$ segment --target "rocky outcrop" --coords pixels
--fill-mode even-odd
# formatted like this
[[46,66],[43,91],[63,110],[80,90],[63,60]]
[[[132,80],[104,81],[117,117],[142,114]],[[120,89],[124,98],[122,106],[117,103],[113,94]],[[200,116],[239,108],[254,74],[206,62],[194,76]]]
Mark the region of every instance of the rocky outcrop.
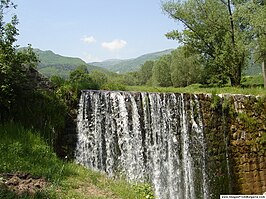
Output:
[[52,82],[46,77],[39,72],[34,68],[33,67],[30,67],[26,68],[26,74],[28,81],[31,83],[26,85],[30,87],[25,89],[30,89],[32,90],[33,88],[49,90],[52,90],[53,88]]

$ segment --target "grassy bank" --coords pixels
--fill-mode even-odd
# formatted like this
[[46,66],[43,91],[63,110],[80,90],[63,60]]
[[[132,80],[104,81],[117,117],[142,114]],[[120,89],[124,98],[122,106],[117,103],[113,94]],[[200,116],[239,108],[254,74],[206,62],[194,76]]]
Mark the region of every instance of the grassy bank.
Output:
[[176,88],[172,87],[159,87],[139,86],[128,86],[127,85],[126,90],[130,91],[147,92],[164,92],[183,93],[196,93],[194,94],[203,93],[213,93],[222,94],[227,93],[234,94],[253,95],[259,95],[261,96],[266,94],[266,89],[259,87],[249,88],[233,87],[227,86],[229,87],[202,87],[201,85],[195,84],[187,87]]
[[[127,199],[144,198],[148,195],[152,195],[150,187],[145,185],[132,185],[123,180],[114,180],[107,178],[102,174],[86,169],[83,167],[76,164],[63,161],[59,159],[47,144],[43,141],[38,132],[30,129],[25,129],[20,125],[12,123],[0,126],[0,180],[0,198],[72,198],[79,199],[88,198],[94,199],[99,198],[123,198]],[[13,174],[18,173],[30,174],[33,179],[43,179],[47,182],[45,188],[33,194],[29,193],[18,194],[17,191],[9,189],[3,176],[9,174]]]

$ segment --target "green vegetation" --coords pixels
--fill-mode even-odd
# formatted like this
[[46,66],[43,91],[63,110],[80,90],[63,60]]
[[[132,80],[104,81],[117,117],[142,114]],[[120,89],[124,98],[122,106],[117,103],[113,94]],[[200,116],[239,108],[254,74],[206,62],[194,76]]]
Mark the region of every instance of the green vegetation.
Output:
[[[18,172],[32,175],[36,178],[44,178],[47,182],[45,189],[34,195],[27,193],[20,195],[20,198],[92,198],[123,198],[127,199],[144,198],[149,194],[148,198],[152,198],[152,191],[149,186],[144,184],[132,185],[121,179],[119,180],[113,180],[104,176],[104,175],[84,168],[73,163],[63,161],[57,158],[56,154],[52,150],[43,140],[38,132],[32,129],[26,129],[21,125],[13,123],[9,123],[0,126],[0,134],[1,138],[0,143],[0,174],[5,173],[16,173]],[[8,189],[8,187],[4,185],[4,179],[0,177],[0,198],[19,198],[19,196],[13,191]]]
[[[87,64],[82,59],[76,58],[68,57],[56,54],[50,50],[46,51],[43,51],[39,49],[33,49],[34,53],[38,56],[39,62],[37,66],[38,70],[43,74],[48,77],[55,76],[53,75],[62,77],[66,79],[68,78],[70,72],[74,70],[79,66],[86,65],[89,72],[95,71],[99,71],[110,75],[114,72],[115,73],[119,71],[119,73],[124,73],[138,70],[142,64],[149,60],[158,60],[162,56],[171,53],[172,50],[167,50],[159,52],[143,55],[139,57],[134,59],[122,60],[109,60],[101,62],[95,62]],[[19,51],[26,49],[24,48],[20,48]]]
[[71,114],[75,111],[78,104],[79,99],[81,90],[100,90],[98,89],[107,90],[125,90],[125,87],[122,82],[122,77],[116,74],[107,74],[101,71],[95,70],[89,72],[86,65],[80,65],[74,70],[70,72],[67,79],[57,76],[51,76],[50,79],[54,86],[54,94],[59,102],[63,104],[67,107],[67,113]]
[[126,90],[131,91],[137,91],[142,92],[140,91],[147,92],[164,92],[183,93],[193,93],[198,94],[203,93],[207,93],[212,94],[210,93],[233,94],[254,95],[266,96],[265,95],[265,89],[261,88],[262,87],[252,88],[240,88],[228,86],[226,87],[219,87],[221,88],[215,87],[201,87],[203,86],[199,84],[195,84],[187,87],[176,88],[172,87],[160,87],[140,86],[126,86]]
[[[144,63],[141,67],[139,71],[119,75],[125,80],[121,83],[130,86],[147,86],[174,87],[178,88],[185,87],[195,84],[200,84],[204,87],[218,87],[218,88],[227,86],[228,87],[230,83],[229,78],[224,78],[223,74],[216,74],[221,77],[219,78],[215,75],[212,76],[201,61],[199,54],[194,53],[186,46],[181,46],[167,55],[162,56],[159,60],[155,61],[148,61]],[[251,64],[248,69],[244,71],[247,75],[249,71],[254,75],[250,76],[242,76],[241,81],[239,87],[263,87],[263,75],[256,73],[253,69]]]
[[242,73],[247,66],[249,55],[256,57],[262,62],[262,72],[265,78],[265,69],[264,65],[265,61],[266,43],[265,31],[266,29],[265,18],[266,8],[265,1],[257,0],[259,1],[236,1],[230,0],[226,1],[214,0],[210,1],[196,0],[187,0],[185,1],[165,1],[163,4],[163,10],[169,17],[180,22],[185,28],[181,31],[175,30],[165,34],[168,38],[176,40],[180,42],[191,52],[200,57],[199,61],[203,64],[206,83],[214,83],[225,84],[229,79],[232,86],[240,86]]
[[261,74],[260,75],[246,76],[243,77],[241,83],[243,86],[252,87],[263,86],[263,78]]
[[12,16],[9,22],[4,18],[3,13],[7,12],[11,8],[17,7],[11,2],[7,0],[8,1],[1,1],[0,8],[0,71],[0,121],[9,118],[9,113],[11,108],[16,104],[17,104],[16,99],[21,95],[31,89],[31,83],[27,77],[26,77],[29,70],[34,67],[38,59],[30,47],[22,51],[18,52],[15,45],[16,39],[17,34],[18,36],[18,31],[16,27],[18,23],[17,15]]
[[[43,74],[48,77],[50,77],[54,75],[66,78],[68,77],[70,72],[74,70],[79,66],[83,65],[87,66],[87,70],[89,71],[96,70],[103,71],[107,72],[104,69],[96,66],[90,65],[85,62],[79,58],[68,57],[56,54],[53,52],[49,50],[47,51],[43,51],[39,49],[33,49],[33,51],[37,56],[39,60],[39,62],[37,65],[38,70]],[[20,48],[19,51],[22,51],[26,48]]]
[[41,65],[64,65],[77,66],[81,65],[86,64],[84,61],[78,58],[67,57],[56,54],[49,50],[47,51],[43,51],[38,49],[34,49],[34,52],[38,55]]

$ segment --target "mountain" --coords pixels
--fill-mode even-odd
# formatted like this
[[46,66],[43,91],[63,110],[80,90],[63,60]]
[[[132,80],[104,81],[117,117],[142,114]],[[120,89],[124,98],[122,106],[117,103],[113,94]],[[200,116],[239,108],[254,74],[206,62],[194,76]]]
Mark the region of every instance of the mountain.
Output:
[[130,59],[121,60],[119,59],[114,59],[108,60],[101,62],[95,62],[89,63],[89,64],[103,68],[107,69],[113,72],[120,73],[124,73],[129,72],[136,71],[147,61],[153,60],[157,60],[158,59],[164,55],[170,54],[173,49],[170,49],[166,50],[158,52],[146,54],[136,58]]
[[67,78],[68,76],[70,71],[75,70],[75,68],[81,65],[87,65],[87,67],[88,71],[97,70],[103,70],[105,69],[99,67],[90,65],[86,63],[86,62],[79,58],[68,57],[57,54],[49,50],[45,51],[43,51],[39,49],[34,49],[34,52],[37,54],[40,61],[37,68],[39,72],[40,72],[44,75],[49,77],[53,75],[62,76],[60,77]]
[[34,49],[34,51],[38,56],[40,60],[42,66],[43,65],[55,65],[53,64],[71,65],[75,66],[79,65],[86,64],[82,59],[78,58],[68,57],[62,56],[58,54],[56,54],[50,50],[44,51],[43,51],[39,49]]

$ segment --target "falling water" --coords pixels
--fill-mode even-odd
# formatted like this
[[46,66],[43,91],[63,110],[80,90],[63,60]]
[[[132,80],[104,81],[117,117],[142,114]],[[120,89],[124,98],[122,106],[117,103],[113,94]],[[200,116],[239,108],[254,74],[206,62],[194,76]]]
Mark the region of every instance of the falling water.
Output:
[[129,181],[146,182],[151,182],[154,186],[156,197],[160,199],[207,199],[209,194],[209,188],[207,176],[206,159],[206,148],[204,138],[200,103],[196,95],[146,93],[117,92],[101,91],[83,91],[80,101],[78,119],[78,140],[76,152],[76,161],[81,164],[93,169],[106,172],[109,176],[120,175],[124,175]]

